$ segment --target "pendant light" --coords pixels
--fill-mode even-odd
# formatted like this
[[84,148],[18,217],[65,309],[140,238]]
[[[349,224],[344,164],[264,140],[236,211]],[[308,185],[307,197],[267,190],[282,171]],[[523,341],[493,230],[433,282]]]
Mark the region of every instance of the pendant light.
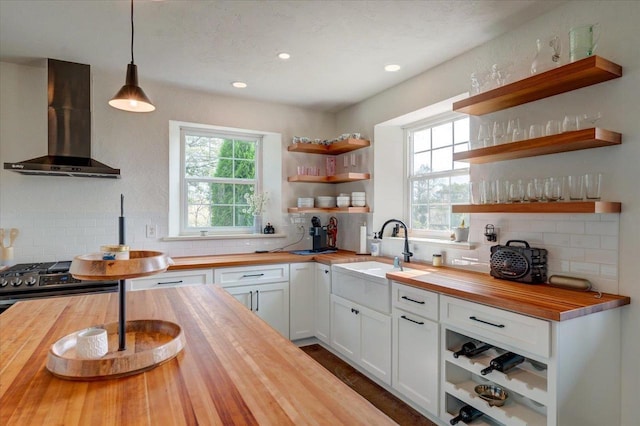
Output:
[[150,112],[155,110],[155,107],[138,84],[138,80],[137,67],[134,63],[134,55],[133,51],[134,41],[133,0],[131,0],[131,63],[127,65],[127,71],[125,84],[109,102],[112,107],[126,111],[133,112]]

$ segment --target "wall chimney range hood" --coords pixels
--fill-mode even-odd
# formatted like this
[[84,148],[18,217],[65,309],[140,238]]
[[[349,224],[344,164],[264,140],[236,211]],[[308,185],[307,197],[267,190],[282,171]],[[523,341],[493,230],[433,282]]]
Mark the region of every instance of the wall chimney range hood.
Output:
[[48,155],[14,163],[4,163],[4,169],[30,175],[65,176],[103,178],[120,178],[120,170],[112,168],[91,158],[91,86],[90,65],[47,59],[48,71]]

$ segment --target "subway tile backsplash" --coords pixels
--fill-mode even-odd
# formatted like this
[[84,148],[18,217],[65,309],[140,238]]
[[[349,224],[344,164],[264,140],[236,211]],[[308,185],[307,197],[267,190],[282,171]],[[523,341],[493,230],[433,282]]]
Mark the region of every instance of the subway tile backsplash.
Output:
[[[531,246],[548,249],[548,275],[568,275],[589,279],[598,290],[618,294],[618,268],[619,214],[472,214],[470,222],[471,230],[469,238],[472,248],[417,240],[411,241],[411,249],[414,253],[413,260],[430,262],[434,253],[443,253],[446,265],[485,272],[489,272],[490,246],[505,243],[509,240],[526,240]],[[79,254],[99,251],[100,245],[116,243],[118,233],[118,215],[112,213],[70,212],[62,213],[23,212],[3,215],[0,228],[18,227],[21,233],[15,243],[15,263],[70,259]],[[161,250],[172,256],[209,255],[236,253],[248,253],[257,250],[273,250],[295,242],[299,239],[295,231],[295,215],[284,214],[277,232],[286,234],[287,238],[258,238],[217,240],[213,239],[170,241],[145,238],[145,224],[157,224],[159,237],[167,236],[168,217],[157,213],[135,213],[127,215],[126,242],[136,249]],[[339,248],[356,251],[359,226],[366,222],[371,235],[371,215],[338,215],[339,227],[338,240]],[[403,239],[384,238],[381,252],[385,256],[402,256]],[[301,242],[286,248],[286,250],[311,248],[311,242],[307,234],[309,217],[296,218],[305,226],[305,235]],[[487,242],[483,234],[486,224],[493,224],[498,234],[498,243]],[[329,215],[320,215],[322,223],[326,223]]]

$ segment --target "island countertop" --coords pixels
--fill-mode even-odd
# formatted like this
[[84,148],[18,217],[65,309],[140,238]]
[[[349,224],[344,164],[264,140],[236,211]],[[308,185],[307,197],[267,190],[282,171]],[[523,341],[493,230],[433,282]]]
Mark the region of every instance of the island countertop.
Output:
[[45,424],[141,424],[145,425],[186,424],[264,425],[309,424],[395,424],[390,419],[248,310],[222,289],[211,285],[132,292],[127,293],[128,319],[162,319],[178,323],[185,333],[186,345],[177,357],[149,371],[124,378],[88,382],[64,380],[53,376],[45,368],[47,353],[53,343],[72,332],[91,326],[117,321],[119,297],[116,293],[55,298],[17,303],[0,316],[0,425]]

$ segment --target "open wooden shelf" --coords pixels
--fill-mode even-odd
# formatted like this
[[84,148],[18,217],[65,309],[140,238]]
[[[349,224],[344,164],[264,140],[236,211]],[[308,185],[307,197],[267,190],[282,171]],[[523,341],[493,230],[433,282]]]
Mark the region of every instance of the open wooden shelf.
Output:
[[452,213],[621,213],[621,202],[591,201],[577,201],[575,202],[527,202],[503,204],[492,204],[452,205]]
[[515,82],[468,98],[454,103],[452,110],[472,115],[483,115],[548,97],[618,78],[622,76],[622,67],[599,56],[592,56]]
[[453,160],[477,164],[508,160],[587,149],[621,144],[622,134],[599,128],[590,128],[549,136],[476,149],[464,152],[454,153]]
[[288,182],[322,183],[342,183],[359,181],[366,180],[370,179],[370,173],[344,173],[331,176],[319,176],[299,175],[288,177]]
[[300,143],[287,146],[288,151],[293,152],[308,153],[315,154],[336,155],[345,153],[370,146],[370,141],[363,139],[344,139],[346,140],[339,141],[329,145],[306,143]]
[[292,207],[288,209],[288,213],[313,213],[317,212],[320,213],[324,212],[333,213],[369,213],[369,207],[355,207],[333,208],[302,208]]

